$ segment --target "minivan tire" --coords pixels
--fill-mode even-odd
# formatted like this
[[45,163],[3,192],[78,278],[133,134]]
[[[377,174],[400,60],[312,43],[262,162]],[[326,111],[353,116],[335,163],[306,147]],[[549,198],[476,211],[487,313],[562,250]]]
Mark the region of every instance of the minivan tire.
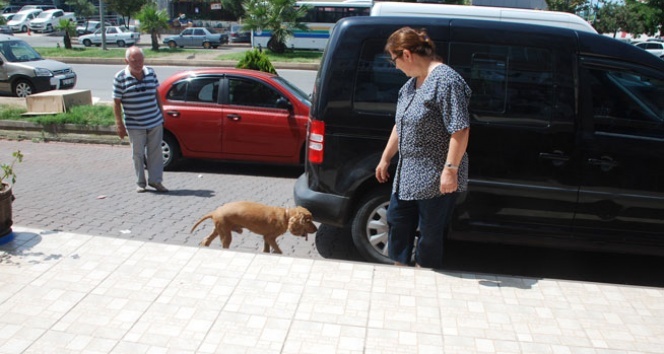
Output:
[[12,88],[12,93],[17,97],[26,97],[34,93],[34,87],[30,81],[24,79],[20,79],[20,80],[15,81]]
[[366,260],[377,263],[391,264],[394,262],[388,258],[388,237],[387,210],[390,195],[389,189],[383,188],[377,188],[364,197],[358,205],[358,208],[352,221],[352,226],[351,231],[353,242],[361,256]]

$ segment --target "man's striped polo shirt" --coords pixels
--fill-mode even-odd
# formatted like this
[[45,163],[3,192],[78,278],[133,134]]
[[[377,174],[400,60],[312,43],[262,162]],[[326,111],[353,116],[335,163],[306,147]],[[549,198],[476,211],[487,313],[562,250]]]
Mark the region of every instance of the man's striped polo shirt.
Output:
[[116,74],[114,79],[112,99],[120,99],[122,103],[124,119],[125,125],[127,129],[150,129],[163,124],[163,116],[157,103],[156,94],[159,83],[153,68],[143,67],[143,80],[138,80],[130,74],[128,67]]

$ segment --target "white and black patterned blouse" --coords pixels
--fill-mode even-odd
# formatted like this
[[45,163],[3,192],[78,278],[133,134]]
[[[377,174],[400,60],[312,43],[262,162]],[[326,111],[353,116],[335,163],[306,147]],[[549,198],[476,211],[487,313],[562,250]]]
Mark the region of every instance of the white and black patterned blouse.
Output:
[[[470,122],[468,108],[471,90],[461,76],[447,65],[443,64],[434,68],[419,88],[415,89],[416,79],[412,78],[400,89],[396,112],[396,127],[399,139],[399,160],[392,191],[402,200],[411,200],[428,199],[440,196],[440,177],[446,161],[451,134],[469,127]],[[468,177],[468,155],[464,154],[458,172],[458,191],[466,191]]]

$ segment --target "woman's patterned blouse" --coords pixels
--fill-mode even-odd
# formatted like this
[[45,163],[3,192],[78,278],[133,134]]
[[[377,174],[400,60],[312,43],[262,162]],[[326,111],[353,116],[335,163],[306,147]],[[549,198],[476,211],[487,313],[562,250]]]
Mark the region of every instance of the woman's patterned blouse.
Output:
[[[412,78],[400,89],[396,112],[396,127],[399,139],[399,160],[392,191],[402,200],[411,200],[428,199],[440,196],[440,177],[446,161],[451,134],[469,127],[470,122],[468,108],[471,90],[461,76],[447,65],[441,64],[433,69],[419,88],[415,89],[416,79]],[[466,191],[468,177],[468,155],[464,154],[458,172],[458,191]]]

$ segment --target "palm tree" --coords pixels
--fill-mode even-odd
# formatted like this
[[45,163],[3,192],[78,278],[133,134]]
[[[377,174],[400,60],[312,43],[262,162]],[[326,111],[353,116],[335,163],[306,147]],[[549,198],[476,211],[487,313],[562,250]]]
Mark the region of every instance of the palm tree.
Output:
[[141,31],[143,31],[150,34],[151,38],[151,50],[155,51],[159,51],[159,39],[161,31],[169,28],[169,19],[167,13],[164,11],[157,10],[156,4],[150,3],[143,7],[136,17],[140,22]]
[[64,31],[64,34],[63,41],[65,49],[72,49],[71,38],[71,37],[75,32],[76,23],[67,19],[61,19],[58,24],[57,29]]
[[293,35],[294,30],[297,29],[305,31],[309,30],[308,26],[301,21],[309,8],[308,6],[295,7],[296,0],[274,0],[270,1],[258,0],[247,0],[244,4],[245,8],[244,29],[257,30],[263,29],[271,31],[271,37],[268,43],[268,49],[276,53],[283,53],[286,48],[285,42],[288,37]]

